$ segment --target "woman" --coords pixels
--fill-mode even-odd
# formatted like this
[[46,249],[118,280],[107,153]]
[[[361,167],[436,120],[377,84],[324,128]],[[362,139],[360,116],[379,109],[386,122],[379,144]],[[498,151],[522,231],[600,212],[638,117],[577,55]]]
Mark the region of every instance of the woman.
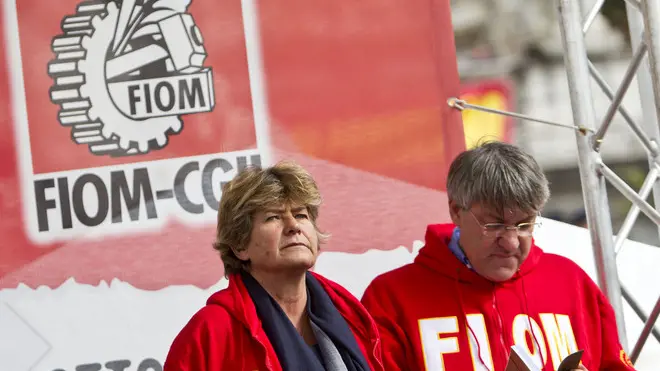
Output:
[[267,169],[247,168],[224,186],[218,213],[217,235],[214,247],[220,253],[229,282],[228,287],[212,295],[204,308],[197,312],[174,340],[164,366],[164,371],[244,370],[295,371],[382,371],[380,341],[375,323],[357,299],[341,286],[309,271],[315,264],[321,243],[327,238],[316,226],[321,199],[316,183],[307,171],[292,162],[281,162]]

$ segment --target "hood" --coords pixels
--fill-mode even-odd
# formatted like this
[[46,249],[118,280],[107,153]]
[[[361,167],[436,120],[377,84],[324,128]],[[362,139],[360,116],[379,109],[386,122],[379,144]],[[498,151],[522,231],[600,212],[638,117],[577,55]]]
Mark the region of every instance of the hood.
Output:
[[[474,334],[466,313],[466,304],[463,299],[466,294],[459,285],[469,285],[471,290],[475,290],[483,293],[492,291],[492,298],[490,302],[481,300],[482,309],[486,311],[493,311],[501,326],[502,322],[502,314],[498,305],[497,296],[498,288],[516,286],[520,281],[521,303],[523,312],[530,316],[524,282],[524,277],[534,271],[544,253],[533,241],[529,254],[516,274],[508,281],[496,283],[481,276],[462,263],[451,251],[448,246],[455,228],[455,224],[428,225],[425,238],[425,245],[419,252],[414,264],[444,276],[451,280],[456,291],[455,298],[464,322],[470,332]],[[482,365],[487,366],[481,356],[481,342],[476,338],[477,354]],[[504,340],[501,336],[502,342],[498,351],[506,355],[509,351],[504,344]],[[540,344],[534,330],[532,334],[534,343]]]
[[[436,224],[427,226],[424,246],[420,251],[414,262],[440,274],[463,283],[469,283],[475,285],[482,285],[492,288],[493,283],[467,267],[455,257],[448,247],[453,231],[456,226],[453,224]],[[533,271],[544,252],[532,241],[532,246],[528,256],[521,266],[518,272],[508,281],[500,284],[506,284],[517,280]]]
[[[257,315],[255,306],[239,274],[229,275],[229,283],[227,289],[218,291],[209,297],[206,305],[221,305],[234,318],[246,327],[252,335],[262,334],[260,321]],[[339,312],[350,325],[360,336],[373,340],[378,338],[376,325],[359,301],[346,289],[334,282],[314,272],[310,272],[318,281],[328,294]]]
[[260,323],[256,314],[256,309],[239,274],[233,274],[228,277],[229,282],[227,289],[221,290],[211,295],[207,301],[206,305],[217,305],[221,306],[234,318],[250,330],[250,333],[255,334],[259,333]]

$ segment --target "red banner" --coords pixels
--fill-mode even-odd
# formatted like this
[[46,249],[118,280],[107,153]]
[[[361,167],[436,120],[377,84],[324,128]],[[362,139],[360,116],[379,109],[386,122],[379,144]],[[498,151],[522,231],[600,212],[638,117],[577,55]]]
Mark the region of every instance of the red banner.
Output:
[[0,369],[68,370],[79,369],[159,369],[172,338],[211,292],[226,285],[219,256],[211,249],[221,185],[247,165],[269,165],[280,159],[294,159],[314,173],[324,197],[320,226],[332,234],[314,269],[340,282],[357,295],[375,275],[409,261],[414,241],[422,238],[427,223],[449,220],[444,186],[448,163],[466,146],[459,112],[450,110],[445,101],[460,94],[448,1],[376,0],[353,2],[324,1],[98,0],[7,0],[0,9],[3,36],[0,49],[0,317],[0,356]]
[[321,224],[336,236],[324,251],[364,252],[370,249],[391,249],[420,237],[426,222],[446,218],[442,194],[447,163],[463,146],[460,116],[444,103],[459,91],[448,3],[395,0],[351,3],[290,1],[259,3],[258,9],[237,1],[149,1],[126,8],[121,2],[23,0],[3,7],[4,40],[0,82],[0,171],[2,192],[0,230],[4,240],[0,248],[0,288],[12,288],[19,284],[57,286],[72,276],[77,282],[94,284],[116,278],[142,288],[155,289],[174,284],[210,285],[222,277],[221,264],[210,248],[220,184],[243,166],[286,158],[297,159],[317,176],[326,199]]
[[[514,139],[514,121],[509,117],[491,113],[474,110],[464,110],[462,114],[464,131],[466,140],[466,147],[472,147],[480,141],[489,140],[497,140],[512,143]],[[494,79],[471,82],[463,85],[461,91],[461,98],[469,103],[494,109],[508,111],[515,111],[515,98],[513,92],[513,85],[510,81],[502,79]]]

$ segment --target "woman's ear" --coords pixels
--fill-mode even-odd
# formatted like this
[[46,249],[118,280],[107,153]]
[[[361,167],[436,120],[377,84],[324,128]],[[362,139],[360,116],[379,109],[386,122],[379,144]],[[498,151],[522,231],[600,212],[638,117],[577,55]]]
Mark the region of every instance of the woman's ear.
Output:
[[246,262],[250,260],[249,257],[249,253],[247,248],[239,249],[233,247],[231,248],[235,256],[240,260]]

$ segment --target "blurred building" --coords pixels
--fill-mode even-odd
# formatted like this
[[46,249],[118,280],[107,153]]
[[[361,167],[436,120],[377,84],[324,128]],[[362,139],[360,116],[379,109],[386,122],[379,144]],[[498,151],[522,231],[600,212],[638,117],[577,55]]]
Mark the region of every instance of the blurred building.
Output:
[[[459,70],[463,84],[477,84],[481,81],[503,80],[511,84],[511,94],[507,108],[527,115],[573,125],[566,73],[563,63],[563,50],[555,1],[541,0],[451,0]],[[572,224],[580,224],[583,204],[577,161],[575,133],[570,130],[527,121],[512,120],[509,139],[532,153],[544,168],[551,182],[552,197],[546,209],[547,214]],[[631,52],[624,0],[607,0],[602,12],[596,17],[585,39],[590,59],[613,89],[617,88],[628,66]],[[605,138],[601,153],[605,162],[636,190],[640,187],[648,168],[646,153],[621,116],[617,114]],[[630,238],[647,243],[660,244],[657,227],[641,214]],[[616,234],[631,204],[614,189],[609,189],[609,195],[613,226]],[[623,102],[637,123],[642,124],[642,113],[639,90],[635,79]],[[592,89],[596,110],[597,120],[601,120],[611,102],[593,81]],[[595,0],[583,0],[583,14],[587,14]],[[471,119],[470,126],[478,125]]]

